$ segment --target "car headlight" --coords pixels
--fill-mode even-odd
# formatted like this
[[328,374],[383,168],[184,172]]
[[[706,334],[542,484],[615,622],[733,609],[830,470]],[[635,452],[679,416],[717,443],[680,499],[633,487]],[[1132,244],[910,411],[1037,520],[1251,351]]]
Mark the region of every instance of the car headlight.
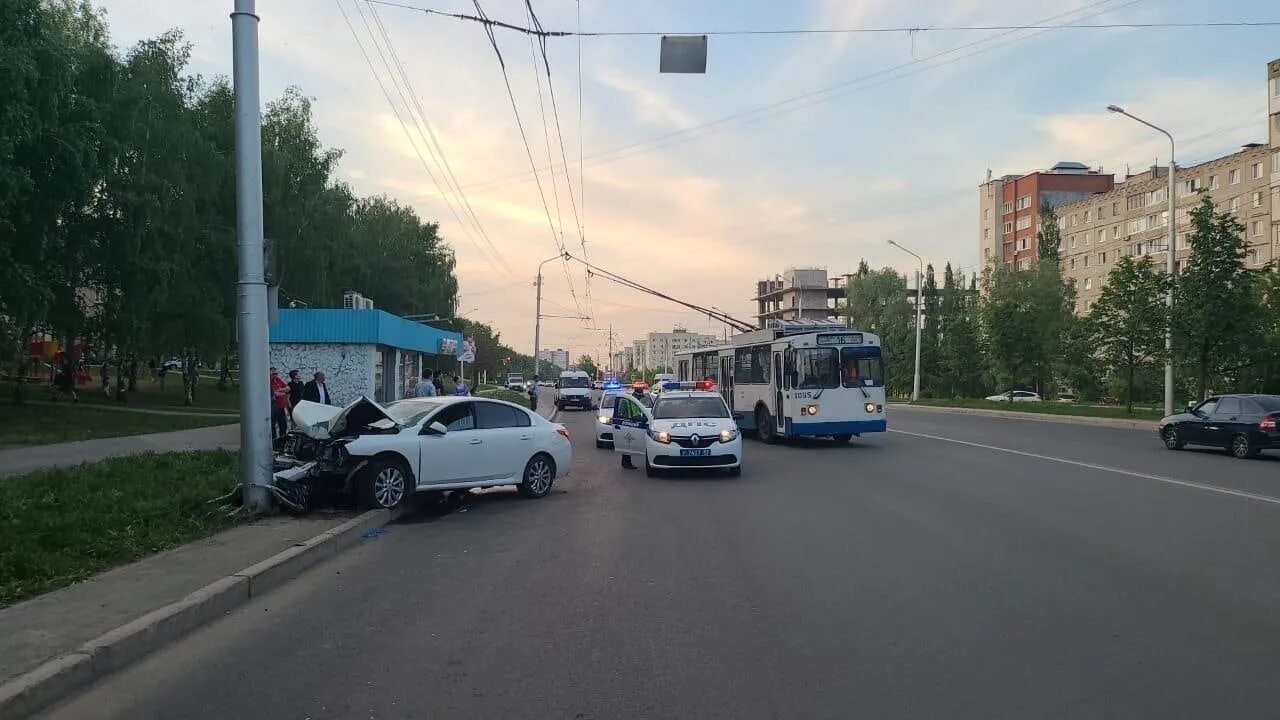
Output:
[[598,421],[602,424],[609,425],[611,420],[609,416],[603,415],[598,416]]
[[876,410],[876,405],[870,402],[866,402],[864,406],[864,410],[868,413],[874,413]]
[[660,443],[666,444],[670,442],[670,434],[666,431],[657,431],[651,430],[650,433],[651,438]]
[[720,430],[719,437],[720,442],[730,442],[738,437],[738,431],[735,429],[727,429]]

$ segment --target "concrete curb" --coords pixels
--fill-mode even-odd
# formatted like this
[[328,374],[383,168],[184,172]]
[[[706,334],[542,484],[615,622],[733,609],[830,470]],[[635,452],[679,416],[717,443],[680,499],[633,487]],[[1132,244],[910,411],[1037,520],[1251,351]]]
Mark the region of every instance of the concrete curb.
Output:
[[314,565],[356,544],[364,532],[385,525],[399,515],[399,511],[371,510],[338,526],[297,544],[269,558],[200,588],[180,600],[157,609],[91,640],[75,650],[45,662],[28,672],[0,685],[0,718],[29,718],[45,707],[175,641],[254,598],[272,590]]
[[1133,429],[1152,430],[1157,426],[1157,420],[1136,420],[1079,416],[1056,415],[1028,412],[994,410],[975,408],[958,408],[908,404],[910,403],[889,403],[890,408],[906,408],[930,412],[963,415],[971,415],[1067,424]]

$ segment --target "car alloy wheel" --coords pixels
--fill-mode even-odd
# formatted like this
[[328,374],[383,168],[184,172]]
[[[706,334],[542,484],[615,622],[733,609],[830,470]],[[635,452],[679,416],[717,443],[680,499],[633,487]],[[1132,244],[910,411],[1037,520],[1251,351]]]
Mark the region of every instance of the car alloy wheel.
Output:
[[399,467],[393,465],[382,468],[375,476],[373,480],[372,495],[378,507],[383,508],[392,508],[400,504],[404,497],[407,483],[404,473]]
[[1178,435],[1176,428],[1169,426],[1162,433],[1165,446],[1172,451],[1184,448],[1184,443]]
[[1248,436],[1244,434],[1238,434],[1233,437],[1231,447],[1232,454],[1237,458],[1244,459],[1253,457],[1259,452],[1253,446]]
[[530,498],[539,498],[549,494],[554,478],[554,466],[552,462],[547,456],[540,454],[530,459],[526,466],[521,484],[518,489],[523,496]]

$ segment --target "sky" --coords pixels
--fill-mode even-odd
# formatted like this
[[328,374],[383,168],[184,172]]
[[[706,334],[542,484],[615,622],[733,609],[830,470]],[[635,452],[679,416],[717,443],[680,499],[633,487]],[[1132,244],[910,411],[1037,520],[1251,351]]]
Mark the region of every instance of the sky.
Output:
[[[548,37],[551,88],[528,35],[496,29],[516,110],[483,26],[361,0],[259,0],[262,102],[295,85],[312,100],[317,131],[324,144],[344,151],[337,175],[362,195],[386,194],[440,223],[441,234],[456,251],[460,292],[457,314],[493,325],[510,346],[532,352],[536,267],[564,250],[672,296],[752,320],[755,282],[793,267],[825,267],[832,276],[853,271],[860,262],[912,272],[916,260],[886,243],[891,238],[935,264],[978,270],[978,187],[987,174],[1023,173],[1069,159],[1121,174],[1167,160],[1167,140],[1140,125],[1104,110],[1112,102],[1173,132],[1182,166],[1266,140],[1266,62],[1280,57],[1280,28],[935,30],[909,32],[711,35],[706,75],[659,74],[659,36]],[[715,31],[1280,20],[1280,10],[1261,0],[1076,0],[1056,4],[987,0],[743,0],[733,3],[605,0],[532,0],[546,30],[690,33]],[[725,326],[663,300],[588,275],[580,264],[555,261],[544,265],[543,314],[592,318],[545,318],[541,346],[604,357],[611,332],[618,345],[675,326],[720,335]],[[190,72],[207,77],[231,75],[231,0],[92,0],[106,12],[113,41],[123,52],[141,40],[178,28],[192,45]],[[527,26],[524,0],[489,0],[480,4],[490,18]],[[394,0],[439,11],[475,14],[475,5],[462,0]],[[408,107],[424,115],[449,167],[442,168]],[[361,289],[376,302],[378,288]]]

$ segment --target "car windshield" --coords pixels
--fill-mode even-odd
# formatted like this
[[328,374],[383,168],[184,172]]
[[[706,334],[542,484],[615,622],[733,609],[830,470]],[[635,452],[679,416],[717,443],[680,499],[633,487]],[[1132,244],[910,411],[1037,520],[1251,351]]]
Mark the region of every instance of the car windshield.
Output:
[[884,375],[883,364],[878,347],[846,347],[841,349],[841,371],[844,387],[880,386],[884,385]]
[[729,418],[728,410],[723,400],[718,397],[666,397],[659,400],[654,406],[654,419],[701,418]]
[[562,388],[591,388],[591,381],[585,377],[566,377],[560,379],[560,384]]
[[838,353],[835,348],[805,348],[794,351],[794,387],[798,389],[826,389],[840,387],[840,366]]
[[391,403],[385,407],[388,415],[398,424],[407,427],[413,425],[442,404],[438,402],[419,400],[406,400]]

